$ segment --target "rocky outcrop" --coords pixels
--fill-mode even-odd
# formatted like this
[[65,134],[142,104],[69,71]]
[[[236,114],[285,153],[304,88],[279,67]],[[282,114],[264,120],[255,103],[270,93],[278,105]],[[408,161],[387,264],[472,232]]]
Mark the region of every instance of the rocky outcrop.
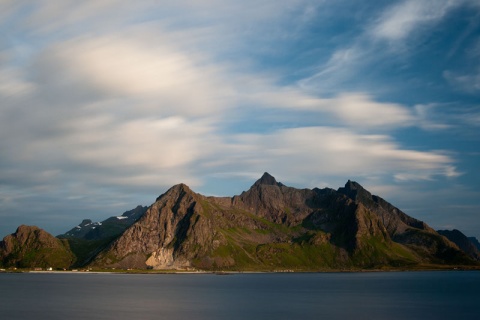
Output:
[[56,238],[38,227],[21,225],[14,233],[5,237],[0,243],[0,260],[5,267],[31,268],[35,267],[44,268],[50,267],[55,268],[68,268],[74,262],[75,258],[69,247],[67,242]]
[[276,181],[276,179],[271,175],[267,172],[265,172],[260,179],[255,182],[253,186],[254,187],[262,185],[269,185],[281,187],[283,184]]

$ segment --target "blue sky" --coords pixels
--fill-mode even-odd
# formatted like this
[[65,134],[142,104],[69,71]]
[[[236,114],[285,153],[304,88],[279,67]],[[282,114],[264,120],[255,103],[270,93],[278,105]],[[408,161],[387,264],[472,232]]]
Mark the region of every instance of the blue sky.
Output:
[[269,1],[81,1],[0,1],[0,8],[0,237],[13,232],[19,224],[37,225],[54,234],[65,232],[85,218],[101,220],[140,205],[149,205],[172,185],[182,182],[201,194],[231,196],[247,190],[266,170],[288,186],[340,188],[350,178],[436,229],[459,229],[466,234],[480,238],[480,72],[480,4],[475,0],[441,1]]

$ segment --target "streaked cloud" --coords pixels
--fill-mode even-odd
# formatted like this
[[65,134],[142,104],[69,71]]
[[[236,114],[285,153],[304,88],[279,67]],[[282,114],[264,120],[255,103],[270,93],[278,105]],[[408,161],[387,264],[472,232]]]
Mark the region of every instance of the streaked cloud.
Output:
[[[204,115],[227,107],[230,89],[226,83],[222,81],[216,67],[202,64],[200,58],[189,52],[183,52],[169,43],[161,40],[151,43],[130,39],[126,36],[115,35],[110,37],[93,37],[74,39],[55,46],[44,51],[35,62],[34,71],[40,83],[54,96],[59,89],[75,88],[97,95],[96,99],[132,99],[136,109],[148,108],[158,116],[167,114],[181,114],[188,117]],[[52,68],[57,68],[56,73],[51,72]]]
[[34,88],[32,84],[22,78],[20,71],[13,68],[7,68],[1,68],[2,71],[0,75],[0,93],[3,97],[7,98],[11,96],[25,95],[31,92]]
[[390,128],[398,126],[408,126],[414,124],[416,119],[409,109],[404,106],[398,104],[377,102],[366,94],[360,93],[358,94],[341,94],[338,98],[327,100],[327,103],[331,106],[332,110],[339,118],[344,120],[349,126],[356,127],[382,127],[389,126]]
[[329,118],[331,122],[337,122],[337,124],[360,128],[373,128],[390,127],[390,129],[398,127],[416,125],[416,116],[405,106],[399,104],[384,102],[379,102],[367,94],[363,93],[348,92],[342,93],[332,98],[324,98],[315,96],[294,87],[283,87],[264,83],[257,85],[255,81],[248,95],[252,104],[259,104],[269,108],[276,108],[289,109],[299,111],[301,110],[315,112]]
[[480,93],[480,70],[477,72],[473,71],[465,74],[461,74],[455,73],[451,71],[444,71],[443,75],[446,80],[454,87],[459,90],[469,93],[476,94]]
[[403,149],[388,136],[380,135],[362,135],[347,129],[328,127],[309,127],[305,128],[284,129],[267,134],[245,134],[232,137],[233,143],[226,145],[221,158],[211,159],[205,163],[206,169],[213,168],[219,172],[226,172],[230,170],[242,172],[262,172],[263,168],[267,168],[273,172],[281,172],[285,180],[297,182],[306,181],[310,176],[325,177],[340,177],[345,181],[350,177],[358,177],[362,176],[366,179],[379,178],[394,178],[402,181],[423,179],[432,180],[440,176],[449,177],[456,177],[460,174],[454,166],[455,161],[453,157],[446,152],[436,151],[418,151]]
[[[401,72],[409,56],[393,47],[386,48],[385,43],[405,43],[419,31],[424,35],[457,7],[471,2],[403,1],[373,8],[367,15],[358,13],[356,25],[343,33],[339,23],[328,24],[337,17],[338,6],[351,7],[346,3],[301,0],[285,2],[271,1],[183,1],[161,4],[144,1],[130,2],[112,1],[37,1],[5,1],[0,4],[0,28],[7,31],[0,38],[0,191],[0,215],[9,217],[12,211],[19,212],[15,223],[24,217],[54,217],[66,225],[71,221],[89,217],[82,210],[102,215],[139,204],[137,199],[149,201],[175,183],[184,182],[207,193],[214,188],[207,184],[213,179],[253,180],[265,170],[277,175],[281,181],[309,187],[321,186],[355,177],[365,179],[375,191],[393,182],[395,191],[407,185],[459,179],[468,174],[460,161],[461,151],[438,143],[419,143],[404,137],[442,134],[465,125],[478,127],[478,109],[471,105],[469,110],[452,110],[451,105],[460,106],[461,102],[439,103],[434,95],[427,101],[414,100],[424,87],[418,85],[418,91],[405,91],[415,102],[409,103],[388,94],[398,89],[390,81],[390,61],[395,61],[395,71]],[[442,70],[444,79],[465,91],[476,87],[476,74],[451,67]],[[461,41],[449,59],[455,59],[467,41]],[[230,182],[229,188],[221,188],[224,195],[239,192]],[[383,76],[374,82],[375,72]],[[30,213],[25,204],[36,208]],[[74,205],[75,214],[66,212]]]
[[398,41],[403,40],[414,32],[418,33],[426,25],[434,23],[443,18],[452,7],[461,3],[463,1],[449,1],[437,0],[419,1],[407,0],[393,5],[382,13],[375,25],[372,28],[371,34],[377,38],[392,41]]

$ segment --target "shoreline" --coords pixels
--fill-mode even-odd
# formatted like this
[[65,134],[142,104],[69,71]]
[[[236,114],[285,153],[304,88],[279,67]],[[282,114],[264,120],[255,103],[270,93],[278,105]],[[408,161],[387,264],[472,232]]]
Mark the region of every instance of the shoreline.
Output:
[[101,270],[41,270],[19,269],[0,269],[0,273],[21,273],[44,274],[148,274],[152,275],[159,274],[204,274],[223,275],[246,274],[283,274],[330,273],[359,273],[404,272],[421,272],[444,271],[480,271],[480,266],[424,266],[426,267],[408,269],[404,268],[380,269],[358,269],[346,270],[342,269],[320,270],[234,270],[152,270],[135,269],[127,270],[118,269],[114,270],[109,269]]

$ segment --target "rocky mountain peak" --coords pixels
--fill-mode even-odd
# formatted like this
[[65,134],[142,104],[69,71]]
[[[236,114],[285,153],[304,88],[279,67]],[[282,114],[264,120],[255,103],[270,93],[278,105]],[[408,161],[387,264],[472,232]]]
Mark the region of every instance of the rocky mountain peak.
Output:
[[372,201],[372,194],[364,188],[358,183],[354,181],[348,180],[344,187],[343,188],[339,188],[338,191],[339,192],[344,194],[350,198],[355,201]]
[[15,233],[16,234],[23,234],[33,232],[41,229],[36,226],[20,225],[17,229]]
[[342,189],[346,192],[361,192],[365,191],[368,192],[364,187],[355,181],[348,180],[343,188],[340,189]]
[[44,232],[41,229],[35,226],[20,225],[12,236],[17,238],[21,243],[23,243],[27,242],[30,238],[35,237],[35,233],[40,235]]
[[355,181],[348,180],[346,184],[345,183],[345,188],[351,190],[355,190],[364,189],[360,184]]
[[14,238],[22,245],[31,242],[51,242],[51,239],[55,239],[50,234],[36,226],[20,225],[17,229],[15,233],[9,236]]
[[92,223],[92,220],[90,219],[83,219],[81,223],[78,225],[82,227],[88,225]]
[[275,178],[267,172],[265,172],[260,179],[255,182],[253,186],[266,185],[271,185],[282,186],[282,184],[277,182]]
[[163,194],[159,196],[156,200],[157,201],[163,198],[164,197],[169,197],[178,198],[183,195],[187,194],[192,195],[192,196],[196,194],[185,184],[183,183],[179,183],[181,184],[174,185]]

